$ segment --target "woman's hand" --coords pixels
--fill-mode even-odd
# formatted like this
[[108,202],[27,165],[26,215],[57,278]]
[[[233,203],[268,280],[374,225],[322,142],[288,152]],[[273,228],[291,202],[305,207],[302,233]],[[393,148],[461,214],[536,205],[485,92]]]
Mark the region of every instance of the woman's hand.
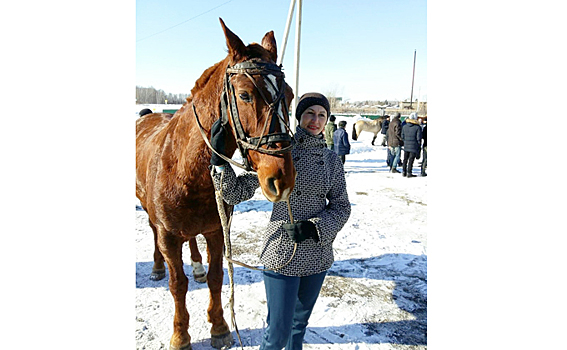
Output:
[[294,242],[299,243],[309,238],[313,239],[315,242],[319,242],[319,239],[315,225],[315,224],[310,221],[302,220],[296,222],[292,224],[283,224],[283,227],[286,231],[288,235]]

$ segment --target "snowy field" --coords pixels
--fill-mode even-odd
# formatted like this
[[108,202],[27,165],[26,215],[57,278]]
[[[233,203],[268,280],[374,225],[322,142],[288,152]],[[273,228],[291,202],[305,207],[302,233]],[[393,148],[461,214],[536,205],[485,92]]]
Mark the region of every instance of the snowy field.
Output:
[[[350,218],[334,242],[335,262],[329,272],[310,320],[305,339],[305,349],[427,349],[427,177],[405,178],[400,174],[390,174],[386,165],[386,147],[371,145],[372,134],[363,132],[358,141],[351,140],[352,150],[345,163],[347,187],[352,209]],[[152,268],[153,236],[147,221],[147,215],[140,207],[136,198],[136,323],[135,336],[137,349],[167,349],[172,332],[174,308],[168,285],[168,276],[160,281],[150,281],[149,276]],[[258,349],[264,328],[267,311],[261,272],[235,266],[235,305],[236,319],[244,349]],[[271,206],[258,189],[253,199],[235,206],[231,232],[234,258],[257,267],[260,246],[257,238],[269,220]],[[194,281],[192,277],[188,245],[184,244],[185,273],[190,277],[187,299],[193,350],[210,349],[210,325],[207,321],[208,291],[206,285]],[[225,261],[225,285],[223,289],[223,303],[227,304],[230,287]],[[198,236],[198,242],[205,262],[206,252],[204,237]],[[347,120],[347,130],[350,136],[353,122],[361,117],[336,119]],[[233,328],[234,348],[241,348]],[[225,304],[225,318],[229,323],[230,309]],[[417,160],[412,173],[419,174]],[[380,145],[380,135],[375,143]]]

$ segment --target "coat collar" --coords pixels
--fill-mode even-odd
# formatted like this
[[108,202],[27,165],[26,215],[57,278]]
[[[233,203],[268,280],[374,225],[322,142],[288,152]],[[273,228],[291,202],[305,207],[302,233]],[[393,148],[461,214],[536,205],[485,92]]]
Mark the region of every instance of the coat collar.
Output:
[[316,136],[312,135],[304,129],[297,125],[296,130],[294,137],[296,144],[296,149],[323,149],[326,147],[325,140],[322,133]]

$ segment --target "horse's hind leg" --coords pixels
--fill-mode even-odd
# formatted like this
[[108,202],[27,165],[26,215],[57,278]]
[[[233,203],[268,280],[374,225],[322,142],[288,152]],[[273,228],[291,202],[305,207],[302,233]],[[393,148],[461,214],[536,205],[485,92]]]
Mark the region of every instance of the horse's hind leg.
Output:
[[186,296],[188,288],[188,280],[183,270],[182,251],[182,246],[183,242],[181,238],[173,236],[164,231],[160,231],[158,235],[158,245],[164,257],[168,267],[169,273],[169,288],[174,300],[175,310],[173,326],[173,334],[170,341],[170,350],[191,350],[191,338],[188,332],[189,322],[189,314],[186,307]]
[[157,242],[157,229],[150,220],[149,222],[151,228],[152,228],[154,236],[154,255],[153,253],[154,262],[151,275],[150,274],[150,279],[155,281],[163,279],[165,277],[166,273],[165,274],[164,258],[159,249]]
[[228,346],[230,347],[233,343],[233,339],[228,326],[223,317],[223,313],[221,297],[221,290],[223,281],[222,258],[223,249],[224,245],[222,232],[220,230],[212,234],[206,235],[208,256],[209,268],[207,279],[210,295],[210,302],[208,310],[208,320],[212,323],[211,332],[211,346],[218,349]]
[[191,254],[191,264],[193,268],[193,276],[196,282],[205,283],[207,279],[206,275],[206,271],[202,263],[202,257],[199,251],[196,239],[194,236],[193,238],[189,239],[189,246]]

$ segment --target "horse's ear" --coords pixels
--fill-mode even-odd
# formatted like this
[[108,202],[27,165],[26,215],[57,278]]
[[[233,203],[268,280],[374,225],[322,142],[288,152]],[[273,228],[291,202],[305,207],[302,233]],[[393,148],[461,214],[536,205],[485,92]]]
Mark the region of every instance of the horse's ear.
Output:
[[277,61],[277,47],[276,42],[274,37],[274,33],[275,32],[271,31],[267,33],[266,33],[262,40],[261,44],[270,54],[271,59],[275,62]]
[[241,58],[245,56],[245,51],[246,47],[239,37],[230,30],[225,24],[221,17],[219,19],[222,27],[226,38],[227,46],[230,55],[232,56],[233,62],[238,62]]

